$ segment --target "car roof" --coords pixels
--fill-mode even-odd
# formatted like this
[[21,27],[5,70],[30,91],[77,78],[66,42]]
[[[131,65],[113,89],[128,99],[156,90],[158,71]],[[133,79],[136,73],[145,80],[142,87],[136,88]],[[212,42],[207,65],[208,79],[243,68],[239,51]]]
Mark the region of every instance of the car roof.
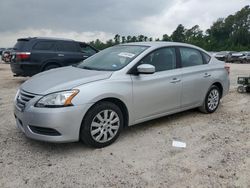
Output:
[[17,39],[18,41],[25,40],[53,40],[68,41],[75,41],[71,39],[62,38],[50,37],[28,37],[26,38],[21,38]]
[[135,42],[120,44],[121,45],[135,45],[135,46],[137,45],[146,46],[158,48],[163,47],[171,46],[175,46],[188,47],[195,48],[207,53],[207,54],[209,53],[205,51],[205,50],[201,48],[190,44],[177,42],[173,42],[160,41],[156,41],[152,42]]

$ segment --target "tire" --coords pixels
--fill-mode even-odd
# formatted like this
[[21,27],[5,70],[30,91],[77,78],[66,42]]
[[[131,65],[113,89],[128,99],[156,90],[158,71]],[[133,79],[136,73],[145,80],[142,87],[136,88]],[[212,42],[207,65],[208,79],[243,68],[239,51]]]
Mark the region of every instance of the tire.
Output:
[[237,90],[239,93],[243,93],[246,92],[245,87],[243,86],[238,86]]
[[218,87],[214,85],[212,85],[208,91],[205,98],[202,106],[200,107],[199,108],[200,111],[204,113],[212,113],[216,111],[220,103],[221,95],[221,93]]
[[45,71],[56,68],[60,67],[60,66],[56,64],[52,64],[50,65],[46,65],[43,69],[43,71]]
[[105,102],[100,102],[93,106],[86,114],[84,118],[81,126],[80,135],[80,140],[84,142],[86,144],[96,148],[101,148],[109,145],[113,143],[118,137],[122,129],[124,124],[124,120],[122,112],[118,106],[110,102],[109,102],[103,101]]

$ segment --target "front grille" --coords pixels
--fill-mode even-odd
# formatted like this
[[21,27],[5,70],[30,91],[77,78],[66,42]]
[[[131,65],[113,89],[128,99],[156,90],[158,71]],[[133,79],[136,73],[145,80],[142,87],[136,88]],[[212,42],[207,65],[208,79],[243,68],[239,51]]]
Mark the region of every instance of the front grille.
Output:
[[23,111],[26,105],[31,99],[35,97],[35,95],[24,91],[22,90],[21,90],[18,95],[16,100],[16,104],[19,109]]

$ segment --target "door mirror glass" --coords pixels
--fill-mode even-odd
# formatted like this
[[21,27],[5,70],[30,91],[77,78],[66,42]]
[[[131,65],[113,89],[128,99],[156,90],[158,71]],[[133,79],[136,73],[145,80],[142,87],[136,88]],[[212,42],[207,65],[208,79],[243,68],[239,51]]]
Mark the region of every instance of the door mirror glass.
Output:
[[137,69],[138,73],[141,74],[151,74],[155,73],[155,66],[148,64],[142,64],[138,66]]

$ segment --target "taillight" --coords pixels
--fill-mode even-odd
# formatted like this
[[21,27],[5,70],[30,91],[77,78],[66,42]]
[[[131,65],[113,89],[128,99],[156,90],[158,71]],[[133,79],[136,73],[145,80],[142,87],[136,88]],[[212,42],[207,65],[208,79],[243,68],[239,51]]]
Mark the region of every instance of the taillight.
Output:
[[226,63],[224,67],[228,73],[229,75],[230,73],[230,66],[227,64]]
[[25,60],[29,58],[31,53],[29,52],[16,52],[16,59],[21,60]]

